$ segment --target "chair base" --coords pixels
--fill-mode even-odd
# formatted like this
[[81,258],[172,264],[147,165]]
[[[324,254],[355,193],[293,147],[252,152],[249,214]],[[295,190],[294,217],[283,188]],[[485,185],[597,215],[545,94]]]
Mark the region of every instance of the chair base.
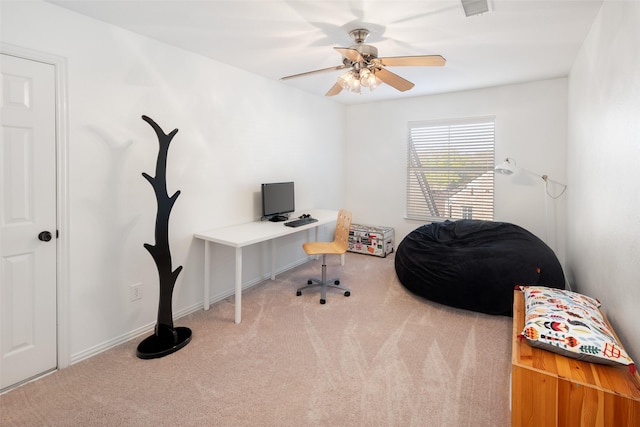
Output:
[[322,266],[322,278],[312,278],[307,281],[307,285],[297,289],[296,295],[299,296],[301,295],[303,290],[314,287],[321,286],[321,295],[320,304],[326,304],[326,291],[328,287],[339,289],[344,291],[344,296],[346,297],[350,296],[350,289],[341,285],[340,284],[340,280],[337,278],[326,280],[326,257],[327,256],[323,255]]

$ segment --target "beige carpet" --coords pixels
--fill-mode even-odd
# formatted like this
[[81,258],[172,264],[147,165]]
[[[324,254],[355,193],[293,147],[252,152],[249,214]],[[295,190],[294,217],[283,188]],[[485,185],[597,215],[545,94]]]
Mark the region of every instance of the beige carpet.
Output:
[[5,426],[464,426],[509,426],[510,319],[464,311],[432,303],[409,293],[398,283],[393,264],[393,255],[383,258],[347,253],[345,267],[339,267],[339,256],[328,260],[330,272],[337,272],[352,292],[348,298],[337,291],[328,293],[326,305],[319,305],[319,292],[308,292],[296,298],[295,289],[309,277],[319,275],[320,263],[314,260],[243,293],[243,323],[233,324],[233,297],[176,321],[175,326],[187,326],[193,330],[193,341],[178,352],[158,360],[139,360],[135,355],[138,339],[0,396],[0,425]]

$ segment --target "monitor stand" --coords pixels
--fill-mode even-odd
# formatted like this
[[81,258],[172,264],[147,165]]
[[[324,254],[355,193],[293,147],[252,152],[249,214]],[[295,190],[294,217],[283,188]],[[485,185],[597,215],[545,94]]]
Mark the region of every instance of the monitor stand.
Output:
[[269,221],[274,222],[279,222],[286,221],[289,219],[288,216],[284,215],[273,215],[269,220]]

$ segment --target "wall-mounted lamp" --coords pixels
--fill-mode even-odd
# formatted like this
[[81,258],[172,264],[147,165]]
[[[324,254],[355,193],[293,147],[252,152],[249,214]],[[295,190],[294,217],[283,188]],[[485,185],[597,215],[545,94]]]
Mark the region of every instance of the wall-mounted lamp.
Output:
[[[522,171],[538,177],[544,181],[544,190],[546,195],[553,199],[557,199],[563,195],[566,190],[567,185],[561,183],[550,179],[547,175],[541,175],[521,167],[516,166],[516,161],[512,158],[507,157],[502,163],[495,166],[494,170],[497,173],[505,175],[510,175]],[[556,231],[555,220],[553,220],[554,214],[551,213],[548,205],[547,198],[545,196],[545,213],[546,219],[545,240],[555,251],[556,243]],[[549,189],[549,182],[555,184],[561,188],[560,192],[556,195],[552,194]],[[549,235],[549,229],[551,229],[553,233],[550,239]]]
[[[517,170],[521,170],[528,173],[536,176],[542,179],[545,183],[545,191],[547,195],[553,199],[557,199],[565,192],[567,187],[566,185],[551,179],[545,174],[541,175],[521,167],[517,167],[515,159],[507,157],[503,162],[495,166],[494,170],[497,173],[505,175],[509,175],[514,174]],[[549,182],[551,182],[561,186],[562,189],[559,194],[553,195],[549,192],[548,185]]]

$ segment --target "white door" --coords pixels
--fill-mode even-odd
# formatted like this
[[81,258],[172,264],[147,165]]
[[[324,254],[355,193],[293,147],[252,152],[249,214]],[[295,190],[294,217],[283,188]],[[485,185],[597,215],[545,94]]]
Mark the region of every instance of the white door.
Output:
[[56,289],[56,199],[55,78],[55,69],[52,65],[1,54],[0,114],[1,118],[0,177],[0,243],[1,247],[0,272],[0,390],[57,368]]

